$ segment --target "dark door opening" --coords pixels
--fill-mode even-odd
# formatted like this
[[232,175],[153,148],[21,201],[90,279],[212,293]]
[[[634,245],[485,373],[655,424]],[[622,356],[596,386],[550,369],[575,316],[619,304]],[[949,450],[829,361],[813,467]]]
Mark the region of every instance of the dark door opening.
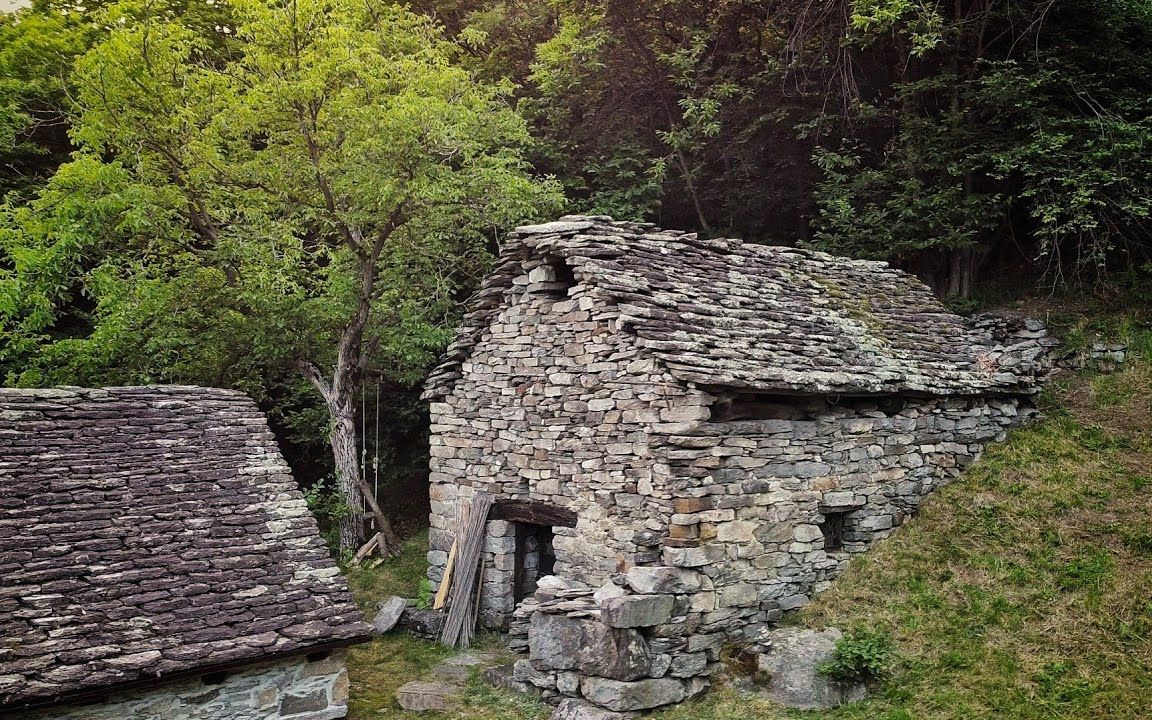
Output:
[[523,522],[515,522],[515,557],[513,594],[516,604],[535,592],[539,578],[554,573],[555,555],[553,545],[553,527]]

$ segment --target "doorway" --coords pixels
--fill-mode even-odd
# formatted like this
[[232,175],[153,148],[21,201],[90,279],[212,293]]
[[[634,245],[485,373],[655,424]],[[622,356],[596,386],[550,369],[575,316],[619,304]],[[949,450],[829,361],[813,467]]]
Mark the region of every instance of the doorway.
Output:
[[515,538],[515,551],[513,585],[514,602],[518,604],[524,599],[536,591],[538,581],[541,577],[553,574],[556,560],[554,548],[554,536],[553,527],[525,522],[514,522]]

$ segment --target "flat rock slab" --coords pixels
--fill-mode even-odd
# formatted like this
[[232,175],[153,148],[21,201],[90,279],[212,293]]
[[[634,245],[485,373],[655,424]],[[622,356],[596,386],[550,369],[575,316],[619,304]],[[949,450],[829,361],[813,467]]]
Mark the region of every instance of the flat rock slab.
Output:
[[634,714],[616,712],[595,706],[575,698],[566,698],[560,702],[552,714],[550,720],[628,720],[634,717]]
[[447,709],[452,696],[459,692],[459,687],[440,682],[418,681],[411,681],[401,686],[396,693],[396,699],[403,710],[416,712]]
[[373,628],[377,634],[383,634],[392,630],[398,623],[407,606],[407,601],[403,598],[397,596],[393,596],[380,604],[380,608],[373,620]]
[[686,698],[687,692],[683,683],[672,678],[647,679],[630,682],[624,682],[598,677],[584,677],[581,682],[581,691],[585,698],[599,706],[615,711],[631,711],[648,709],[679,702]]
[[521,693],[529,693],[538,690],[529,683],[517,680],[514,675],[514,664],[510,663],[487,668],[481,673],[481,677],[490,685],[494,687]]
[[831,708],[861,699],[867,694],[863,684],[843,684],[818,673],[818,668],[834,656],[836,642],[842,638],[842,633],[834,628],[819,631],[802,628],[780,628],[771,633],[769,650],[758,657],[758,669],[768,677],[762,687],[762,693],[771,700],[787,707],[801,709]]
[[446,659],[434,667],[431,672],[437,677],[448,681],[463,682],[469,679],[473,670],[492,664],[494,660],[488,656],[469,653],[463,653]]

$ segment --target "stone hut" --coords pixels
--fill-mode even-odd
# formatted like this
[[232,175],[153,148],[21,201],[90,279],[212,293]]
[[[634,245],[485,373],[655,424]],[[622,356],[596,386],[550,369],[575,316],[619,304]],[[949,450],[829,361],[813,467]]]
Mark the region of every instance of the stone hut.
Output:
[[124,387],[102,389],[0,390],[0,715],[34,720],[323,720],[346,717],[347,682],[343,649],[370,636],[332,559],[262,415],[252,401],[238,392],[192,387]]
[[922,282],[881,262],[855,261],[810,251],[718,240],[602,217],[575,216],[514,231],[425,392],[431,406],[431,580],[440,580],[456,530],[456,515],[479,490],[496,496],[487,531],[480,601],[482,623],[507,630],[531,655],[517,666],[517,680],[541,687],[547,697],[576,696],[614,710],[636,710],[678,701],[706,687],[724,641],[753,641],[786,611],[802,607],[841,572],[851,558],[907,521],[927,493],[952,479],[1011,427],[1034,412],[1030,401],[1044,373],[1045,331],[1039,322],[969,321],[946,311]]

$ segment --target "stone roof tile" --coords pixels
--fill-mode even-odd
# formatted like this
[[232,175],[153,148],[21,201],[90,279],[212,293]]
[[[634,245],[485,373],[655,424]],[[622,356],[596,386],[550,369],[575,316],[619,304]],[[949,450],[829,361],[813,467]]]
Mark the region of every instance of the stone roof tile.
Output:
[[536,262],[567,264],[581,287],[604,306],[618,310],[621,329],[662,362],[674,377],[703,386],[739,388],[754,392],[870,394],[904,392],[938,395],[1035,392],[1040,383],[1036,366],[1014,362],[1010,370],[1000,366],[1006,349],[987,333],[945,309],[923,282],[882,262],[854,260],[806,250],[753,244],[730,239],[700,239],[694,234],[661,230],[649,224],[617,221],[601,216],[568,216],[558,222],[518,228],[509,238],[497,263],[474,298],[456,338],[427,382],[425,397],[433,400],[449,393],[472,349],[511,293],[524,291],[512,282]]
[[0,711],[197,669],[258,660],[270,653],[306,652],[308,648],[361,641],[370,633],[319,536],[317,527],[258,407],[242,393],[196,387],[158,386],[94,389],[0,390]]

